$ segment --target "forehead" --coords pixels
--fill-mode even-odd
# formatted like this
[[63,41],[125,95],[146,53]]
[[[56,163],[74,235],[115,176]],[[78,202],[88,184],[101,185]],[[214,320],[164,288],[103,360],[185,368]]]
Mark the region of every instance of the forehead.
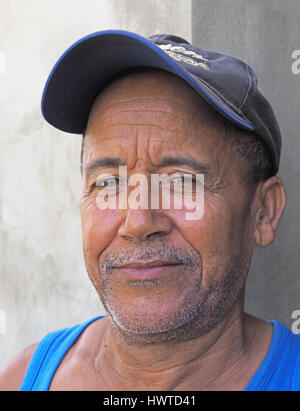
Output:
[[172,74],[161,71],[144,71],[126,74],[113,82],[97,96],[90,112],[87,128],[88,152],[87,156],[89,159],[112,152],[119,155],[134,145],[139,145],[157,155],[161,150],[179,152],[183,150],[194,155],[196,150],[204,152],[216,151],[223,141],[224,128],[219,114],[212,108],[185,82]]
[[144,70],[140,72],[127,73],[109,84],[95,99],[90,112],[87,126],[87,130],[90,130],[101,125],[105,126],[109,122],[113,125],[113,116],[123,114],[123,124],[126,120],[129,112],[132,121],[134,112],[137,123],[150,117],[155,121],[158,117],[166,122],[165,126],[171,130],[174,123],[186,126],[197,121],[207,126],[209,125],[216,126],[221,124],[220,115],[188,84],[183,80],[172,74],[161,70]]
[[161,70],[156,70],[146,69],[139,72],[127,73],[111,83],[98,95],[93,104],[89,114],[88,129],[99,116],[111,115],[115,112],[119,112],[126,103],[129,109],[134,110],[155,110],[155,108],[163,110],[167,113],[175,113],[190,120],[195,116],[203,120],[211,120],[215,121],[219,116],[198,94],[192,87],[183,80],[172,74]]

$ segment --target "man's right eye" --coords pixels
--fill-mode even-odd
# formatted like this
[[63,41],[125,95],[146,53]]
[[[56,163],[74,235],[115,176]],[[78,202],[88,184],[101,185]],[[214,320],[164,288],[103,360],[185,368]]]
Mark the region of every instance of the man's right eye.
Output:
[[95,186],[100,187],[111,188],[115,188],[119,181],[118,177],[111,176],[108,176],[100,178],[96,181]]

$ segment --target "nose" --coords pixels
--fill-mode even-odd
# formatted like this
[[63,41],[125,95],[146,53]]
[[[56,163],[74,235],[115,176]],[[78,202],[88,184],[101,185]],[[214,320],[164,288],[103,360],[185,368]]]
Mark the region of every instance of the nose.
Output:
[[149,209],[136,209],[138,210],[129,209],[127,213],[125,221],[123,222],[118,231],[118,234],[122,237],[128,240],[135,241],[146,241],[151,237],[158,236],[162,236],[166,235],[170,233],[172,229],[172,222],[167,216]]

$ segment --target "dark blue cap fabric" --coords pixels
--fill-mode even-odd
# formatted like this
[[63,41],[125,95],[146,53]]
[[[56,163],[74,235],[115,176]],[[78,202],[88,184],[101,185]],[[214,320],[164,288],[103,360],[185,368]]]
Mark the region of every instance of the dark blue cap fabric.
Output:
[[42,113],[47,122],[63,131],[82,135],[86,126],[90,109],[95,98],[104,87],[126,70],[137,67],[153,67],[171,72],[187,82],[212,106],[225,117],[243,129],[255,132],[265,143],[269,149],[275,174],[277,173],[279,166],[281,146],[281,136],[278,124],[271,106],[258,89],[256,76],[253,70],[244,62],[236,58],[217,52],[193,46],[185,40],[177,36],[165,34],[151,36],[148,39],[131,32],[116,30],[108,30],[94,33],[83,38],[72,45],[60,58],[52,70],[47,81],[42,98]]

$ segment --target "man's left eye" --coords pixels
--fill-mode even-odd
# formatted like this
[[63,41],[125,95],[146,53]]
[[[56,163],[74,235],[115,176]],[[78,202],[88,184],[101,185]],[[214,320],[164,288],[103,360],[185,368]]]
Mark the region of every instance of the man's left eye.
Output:
[[196,183],[196,179],[193,175],[189,174],[186,174],[182,175],[177,175],[173,177],[170,178],[170,182],[173,182],[175,185],[178,184],[184,185],[186,183]]

